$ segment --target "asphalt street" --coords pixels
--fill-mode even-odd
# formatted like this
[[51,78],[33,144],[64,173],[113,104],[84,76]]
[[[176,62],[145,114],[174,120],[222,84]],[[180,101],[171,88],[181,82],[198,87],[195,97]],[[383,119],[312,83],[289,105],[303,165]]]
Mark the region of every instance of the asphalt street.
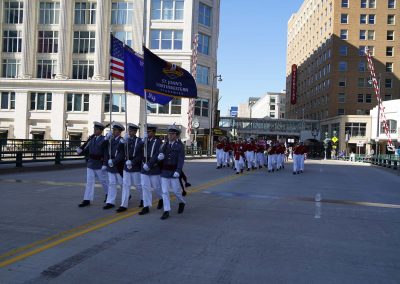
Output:
[[129,211],[122,213],[102,209],[104,196],[101,187],[96,188],[95,201],[89,208],[77,208],[82,199],[86,172],[84,168],[7,174],[0,174],[0,283],[235,283],[400,283],[400,178],[398,172],[364,164],[339,161],[306,161],[305,173],[293,176],[290,162],[283,171],[268,174],[264,168],[236,176],[231,168],[215,169],[215,162],[210,160],[194,160],[185,162],[185,171],[192,186],[188,188],[187,205],[183,214],[178,215],[176,200],[172,201],[171,218],[160,221],[161,211],[152,207],[149,215],[139,216],[139,198],[134,189]]

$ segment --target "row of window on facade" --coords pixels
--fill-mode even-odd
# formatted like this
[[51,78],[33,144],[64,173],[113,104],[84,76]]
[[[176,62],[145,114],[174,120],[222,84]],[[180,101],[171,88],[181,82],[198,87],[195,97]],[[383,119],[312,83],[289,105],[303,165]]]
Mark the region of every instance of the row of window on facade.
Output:
[[[150,47],[151,49],[168,50],[182,50],[183,44],[183,30],[159,29],[152,29]],[[78,54],[95,53],[95,31],[75,31],[73,34],[73,53]],[[59,31],[38,31],[38,38],[37,53],[58,53],[58,49]],[[22,48],[22,32],[18,30],[3,30],[3,52],[11,53],[9,52],[21,52]],[[211,36],[207,35],[203,33],[199,33],[198,42],[198,52],[206,55],[210,55]],[[119,39],[132,47],[132,32],[122,31],[112,33]]]
[[[360,8],[368,8],[375,9],[377,4],[377,0],[357,0],[353,2],[360,3]],[[386,0],[387,8],[390,9],[395,9],[396,7],[396,0]],[[341,7],[344,8],[349,8],[351,0],[341,0]]]
[[[344,72],[348,71],[349,67],[349,65],[347,61],[339,61],[338,66],[338,71],[343,72]],[[390,73],[394,71],[394,63],[392,62],[386,62],[385,65],[385,72],[389,72]],[[359,63],[358,67],[359,69],[357,70],[360,70],[364,68],[364,65],[360,65],[360,63]],[[363,72],[365,72],[365,68],[364,71],[360,71]]]
[[[173,20],[182,21],[184,17],[184,0],[151,0],[151,20]],[[86,2],[75,2],[74,11],[74,24],[79,25],[96,24],[96,3]],[[133,3],[123,2],[112,2],[111,7],[111,24],[122,25],[132,24],[133,16]],[[39,15],[38,24],[59,24],[60,18],[60,2],[47,2],[41,1],[39,7]],[[4,4],[4,24],[22,24],[24,19],[23,12],[23,1],[6,1]],[[212,23],[212,7],[200,2],[199,7],[198,22],[204,26],[211,27]]]
[[[90,98],[89,94],[68,93],[66,96],[66,112],[88,112],[90,108]],[[52,93],[32,92],[29,97],[30,110],[37,111],[48,111],[52,110]],[[152,114],[174,114],[181,115],[181,99],[173,99],[170,103],[163,106],[161,105],[148,103],[148,112]],[[0,103],[0,108],[3,110],[15,110],[15,92],[1,92]],[[198,116],[209,117],[209,102],[205,99],[196,99],[195,104],[194,114]],[[125,96],[122,94],[113,94],[112,111],[117,113],[126,111],[126,107]],[[103,112],[110,112],[110,95],[105,93],[103,101],[104,105]]]
[[[94,60],[73,60],[72,69],[72,79],[88,79],[93,77],[94,71]],[[46,79],[45,78],[49,79],[54,78],[57,71],[57,60],[37,60],[37,67],[36,78]],[[18,78],[19,72],[21,65],[21,60],[17,59],[2,59],[2,77],[9,78]],[[197,69],[196,80],[199,84],[209,85],[210,68],[202,65],[197,65]]]
[[[360,30],[359,33],[359,40],[375,40],[375,31],[373,30]],[[395,31],[393,30],[387,30],[386,40],[389,41],[394,41],[395,37]],[[348,30],[342,29],[340,32],[340,38],[344,40],[347,40],[348,38]]]
[[[360,14],[359,22],[360,24],[364,24],[375,25],[376,23],[376,15],[374,14]],[[350,24],[349,18],[349,14],[344,14],[343,12],[340,16],[340,23],[343,24]],[[387,17],[386,24],[391,25],[395,25],[395,15],[393,14],[388,14]]]

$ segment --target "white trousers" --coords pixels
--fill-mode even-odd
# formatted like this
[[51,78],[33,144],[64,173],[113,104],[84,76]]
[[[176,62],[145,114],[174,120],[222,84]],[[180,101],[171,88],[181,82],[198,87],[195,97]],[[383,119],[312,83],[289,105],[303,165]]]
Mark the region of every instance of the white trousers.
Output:
[[128,172],[124,171],[123,176],[122,196],[121,201],[121,207],[123,207],[128,208],[128,204],[129,200],[131,186],[134,185],[137,190],[138,190],[140,198],[142,198],[141,174],[140,172]]
[[169,192],[171,191],[176,197],[179,203],[186,203],[182,195],[182,192],[178,178],[166,178],[162,177],[161,179],[162,195],[164,210],[165,211],[169,211],[171,210],[170,203],[170,196]]
[[283,168],[284,164],[284,155],[282,154],[277,154],[277,167],[278,169]]
[[224,158],[223,154],[225,152],[221,149],[216,149],[217,167],[218,165],[218,167],[222,166],[223,162],[223,156]]
[[97,178],[103,186],[104,192],[106,195],[108,192],[108,181],[107,177],[106,172],[101,170],[102,169],[96,170],[92,170],[94,169],[87,168],[87,175],[86,186],[84,196],[84,200],[88,200],[93,201],[94,197],[95,179]]
[[277,155],[275,154],[271,154],[273,155],[268,155],[268,170],[272,170],[276,169],[277,157]]
[[258,166],[263,166],[264,164],[264,154],[260,152],[256,154],[257,156],[257,162]]
[[253,168],[251,167],[255,166],[254,152],[252,151],[247,151],[245,154],[247,162],[247,165],[248,169]]
[[244,161],[242,156],[240,156],[239,160],[235,160],[235,168],[237,173],[241,172],[239,171],[243,169],[244,169]]
[[119,184],[122,188],[123,180],[120,174],[118,173],[112,173],[108,172],[108,179],[109,185],[107,198],[106,203],[112,204],[115,205],[117,193],[117,184]]
[[142,200],[143,198],[144,207],[151,207],[152,205],[152,191],[154,191],[158,198],[162,200],[162,196],[161,181],[160,175],[149,175],[141,174],[141,181],[143,196]]
[[302,155],[294,154],[293,155],[293,172],[297,173],[295,172],[300,171],[300,156]]
[[305,158],[304,154],[298,156],[300,156],[300,170],[303,171],[304,171],[304,162]]
[[227,164],[228,162],[229,164],[229,152],[227,152],[223,151],[223,165],[226,166]]

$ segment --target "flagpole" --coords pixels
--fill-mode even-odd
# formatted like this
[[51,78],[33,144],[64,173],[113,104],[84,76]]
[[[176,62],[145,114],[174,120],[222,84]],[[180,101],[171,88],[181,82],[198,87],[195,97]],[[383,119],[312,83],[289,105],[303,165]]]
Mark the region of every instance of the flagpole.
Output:
[[[127,104],[127,94],[126,90],[124,90],[125,104],[125,123],[126,127],[125,132],[129,134],[127,118],[127,109],[128,111]],[[126,159],[129,160],[129,143],[128,145],[129,137],[125,142],[125,151]]]
[[[112,79],[111,68],[111,64],[112,38],[112,32],[110,27],[110,50],[109,69],[110,87],[110,99],[109,103],[110,119],[110,133],[112,130],[112,105],[113,101],[112,88]],[[110,160],[111,158],[111,142],[112,136],[110,136],[108,146],[109,154]]]

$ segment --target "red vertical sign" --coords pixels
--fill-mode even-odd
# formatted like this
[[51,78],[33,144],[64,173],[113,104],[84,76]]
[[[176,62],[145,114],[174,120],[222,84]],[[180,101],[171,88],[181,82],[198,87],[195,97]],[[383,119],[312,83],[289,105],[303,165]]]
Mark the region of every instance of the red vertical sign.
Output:
[[295,64],[292,65],[291,83],[291,103],[292,105],[296,104],[297,100],[297,65]]

